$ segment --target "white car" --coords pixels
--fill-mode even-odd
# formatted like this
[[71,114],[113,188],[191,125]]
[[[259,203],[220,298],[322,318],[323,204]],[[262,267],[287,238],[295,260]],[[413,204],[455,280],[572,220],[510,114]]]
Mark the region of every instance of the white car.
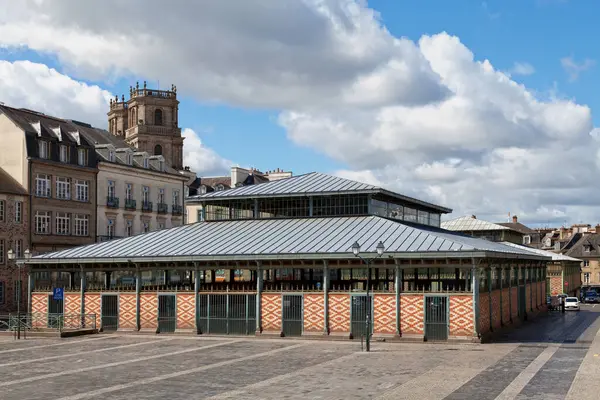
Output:
[[580,309],[579,300],[575,297],[568,297],[564,299],[565,303],[565,310],[574,310],[579,311]]

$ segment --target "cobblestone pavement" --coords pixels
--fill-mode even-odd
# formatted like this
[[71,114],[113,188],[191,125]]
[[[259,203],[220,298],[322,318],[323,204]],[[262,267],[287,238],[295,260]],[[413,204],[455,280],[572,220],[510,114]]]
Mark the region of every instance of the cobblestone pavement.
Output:
[[480,345],[385,343],[375,342],[371,353],[361,353],[359,343],[303,340],[124,335],[117,334],[59,340],[44,339],[20,341],[4,338],[0,339],[0,396],[3,400],[52,399],[214,399],[409,399],[582,399],[600,391],[597,377],[600,372],[600,307],[587,306],[579,313],[553,313],[534,324],[527,324],[492,344]]

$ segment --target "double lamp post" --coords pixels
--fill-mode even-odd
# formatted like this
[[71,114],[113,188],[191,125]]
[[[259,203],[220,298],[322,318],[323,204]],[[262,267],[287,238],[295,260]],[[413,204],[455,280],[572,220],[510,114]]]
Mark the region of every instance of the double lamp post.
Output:
[[[15,254],[11,248],[7,253],[9,261],[15,261],[18,268],[18,276],[16,288],[17,292],[17,321],[18,319],[17,328],[17,339],[20,339],[21,324],[20,305],[21,301],[22,281],[21,279],[22,275],[21,271],[23,264],[19,262],[20,258],[18,258],[16,252]],[[24,252],[22,260],[27,261],[31,260],[31,253],[29,249]],[[15,287],[15,285],[12,286]]]
[[385,246],[381,240],[376,247],[376,251],[377,255],[371,258],[364,258],[360,256],[361,247],[359,243],[355,242],[352,246],[352,251],[355,256],[362,260],[362,262],[366,264],[367,268],[366,296],[367,301],[366,320],[366,324],[365,347],[367,352],[371,351],[370,350],[370,345],[371,327],[370,314],[372,309],[371,304],[370,294],[371,276],[371,265],[374,260],[382,256],[385,250]]

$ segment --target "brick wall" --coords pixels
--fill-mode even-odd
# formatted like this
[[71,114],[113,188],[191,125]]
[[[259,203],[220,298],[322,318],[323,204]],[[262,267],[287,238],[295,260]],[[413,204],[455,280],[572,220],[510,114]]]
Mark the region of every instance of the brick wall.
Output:
[[81,314],[81,297],[80,293],[64,293],[64,314]]
[[375,334],[394,335],[396,334],[396,298],[395,294],[374,294],[374,303],[373,330]]
[[305,333],[324,333],[324,294],[305,294],[303,299],[304,303],[304,314],[303,329]]
[[509,288],[504,288],[502,291],[502,321],[505,325],[506,324],[510,323],[510,292]]
[[180,329],[193,330],[196,328],[195,317],[195,293],[178,293],[176,298],[176,302],[177,312],[176,311],[177,322],[176,329]]
[[270,293],[266,294],[262,293],[262,300],[261,308],[262,316],[262,326],[263,332],[280,333],[282,329],[282,299],[281,294],[276,294]]
[[402,294],[400,298],[401,334],[417,334],[421,335],[424,334],[424,300],[423,295],[406,295]]
[[502,311],[500,306],[500,302],[501,290],[495,290],[491,292],[492,303],[492,307],[491,311],[492,317],[492,328],[497,329],[501,327],[501,313]]
[[486,292],[480,292],[479,297],[479,330],[478,328],[479,333],[484,333],[489,332],[490,328],[490,315],[489,298],[490,294]]
[[131,293],[121,293],[119,300],[119,329],[132,330],[137,329],[136,324],[136,295]]
[[449,313],[449,326],[450,336],[472,336],[474,332],[473,315],[473,300],[472,295],[451,295],[449,300],[450,302]]
[[85,314],[96,314],[96,328],[100,330],[101,318],[101,297],[100,293],[85,293],[84,297],[85,309]]
[[555,296],[562,293],[563,292],[562,277],[560,276],[551,276],[550,279],[550,286],[551,296]]
[[150,330],[158,328],[158,303],[157,294],[144,293],[140,295],[140,328]]
[[339,333],[350,334],[350,295],[346,294],[329,294],[328,304],[329,308],[329,325],[331,333]]
[[516,287],[512,287],[511,290],[511,306],[512,318],[515,322],[518,318],[518,288]]
[[48,313],[48,293],[44,292],[40,293],[32,293],[32,313],[39,313],[41,318],[35,318],[32,323],[36,327],[45,327],[46,323],[43,315]]

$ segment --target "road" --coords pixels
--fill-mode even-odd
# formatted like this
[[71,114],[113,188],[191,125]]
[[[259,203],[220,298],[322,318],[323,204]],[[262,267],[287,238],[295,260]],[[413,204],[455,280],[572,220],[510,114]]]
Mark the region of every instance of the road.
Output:
[[394,399],[479,399],[584,399],[600,392],[599,376],[600,372],[600,306],[585,306],[581,312],[551,313],[535,323],[528,323],[491,344],[449,344],[373,343],[373,353],[363,353],[356,342],[340,342],[307,340],[128,335],[113,334],[59,340],[47,339],[19,341],[0,339],[0,391],[2,400],[53,399],[69,400],[90,399],[254,399]]

